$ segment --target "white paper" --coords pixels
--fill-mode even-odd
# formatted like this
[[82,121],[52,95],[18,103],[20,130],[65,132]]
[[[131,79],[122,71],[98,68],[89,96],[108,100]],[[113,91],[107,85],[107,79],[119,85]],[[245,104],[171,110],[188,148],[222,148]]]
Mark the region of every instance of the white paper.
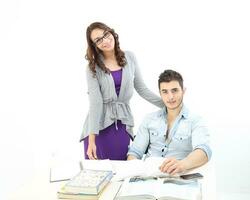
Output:
[[114,170],[115,168],[116,173],[115,177],[112,179],[115,181],[123,180],[126,178],[136,176],[169,176],[169,174],[161,172],[159,169],[159,168],[165,159],[166,158],[156,157],[150,157],[145,160],[138,160],[138,159],[126,161],[120,161],[112,162],[113,166]]
[[112,181],[118,181],[123,180],[128,177],[139,176],[170,176],[166,173],[164,173],[159,170],[159,168],[165,159],[166,158],[156,157],[150,157],[145,160],[140,160],[136,159],[127,161],[105,160],[82,160],[82,164],[84,169],[106,170],[111,170],[115,176],[113,177]]
[[90,160],[86,159],[85,161],[85,159],[81,161],[82,163],[82,167],[85,169],[99,170],[108,171],[112,171],[114,174],[113,164],[112,166],[112,161],[108,159],[102,160]]
[[50,182],[52,182],[63,181],[68,180],[75,176],[80,170],[80,165],[78,161],[68,158],[70,157],[59,155],[55,155],[57,156],[52,156],[52,157],[50,165]]

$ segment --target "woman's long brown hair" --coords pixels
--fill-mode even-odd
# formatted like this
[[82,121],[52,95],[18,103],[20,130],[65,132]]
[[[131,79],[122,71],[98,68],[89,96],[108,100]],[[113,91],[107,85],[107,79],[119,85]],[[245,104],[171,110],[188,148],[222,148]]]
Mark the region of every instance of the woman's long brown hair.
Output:
[[96,70],[95,68],[97,64],[105,73],[110,73],[110,71],[105,65],[101,59],[102,51],[98,49],[98,48],[93,42],[90,37],[93,30],[97,28],[106,31],[110,32],[113,36],[115,41],[115,48],[114,46],[116,60],[119,66],[123,67],[125,66],[127,62],[125,57],[125,53],[120,49],[119,41],[118,37],[119,38],[117,33],[115,33],[114,29],[112,29],[103,23],[99,22],[95,22],[91,24],[90,24],[87,29],[86,31],[86,35],[88,46],[87,51],[85,57],[87,61],[88,59],[88,64],[90,68],[90,70],[94,73],[92,74],[96,74]]

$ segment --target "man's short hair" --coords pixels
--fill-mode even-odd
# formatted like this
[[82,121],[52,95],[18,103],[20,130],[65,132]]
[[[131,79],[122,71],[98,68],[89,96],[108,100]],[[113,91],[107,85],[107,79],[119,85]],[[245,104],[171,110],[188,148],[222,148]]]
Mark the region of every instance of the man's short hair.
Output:
[[166,70],[160,74],[158,81],[158,86],[160,90],[160,83],[165,82],[178,81],[180,86],[181,86],[182,90],[183,88],[183,79],[180,73],[177,72],[173,70]]

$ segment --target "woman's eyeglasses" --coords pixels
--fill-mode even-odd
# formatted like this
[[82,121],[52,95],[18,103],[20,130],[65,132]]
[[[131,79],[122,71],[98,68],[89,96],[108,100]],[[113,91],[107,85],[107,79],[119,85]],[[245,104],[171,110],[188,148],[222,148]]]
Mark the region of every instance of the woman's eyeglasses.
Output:
[[95,45],[100,45],[103,41],[103,39],[109,38],[111,34],[110,32],[106,31],[103,35],[102,37],[96,39],[94,42]]

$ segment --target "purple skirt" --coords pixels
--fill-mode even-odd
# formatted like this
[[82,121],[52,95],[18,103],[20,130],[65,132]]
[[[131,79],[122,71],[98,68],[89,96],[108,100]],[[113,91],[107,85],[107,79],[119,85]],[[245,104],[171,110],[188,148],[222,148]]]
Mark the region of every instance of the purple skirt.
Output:
[[[127,154],[130,141],[130,137],[127,131],[126,130],[126,125],[122,124],[120,120],[119,121],[118,119],[117,124],[118,129],[116,129],[115,123],[104,129],[99,132],[99,136],[98,134],[95,139],[97,151],[97,155],[98,159],[122,160],[127,160]],[[88,143],[88,138],[87,136],[84,140],[84,149],[85,159],[89,159],[87,155]]]

